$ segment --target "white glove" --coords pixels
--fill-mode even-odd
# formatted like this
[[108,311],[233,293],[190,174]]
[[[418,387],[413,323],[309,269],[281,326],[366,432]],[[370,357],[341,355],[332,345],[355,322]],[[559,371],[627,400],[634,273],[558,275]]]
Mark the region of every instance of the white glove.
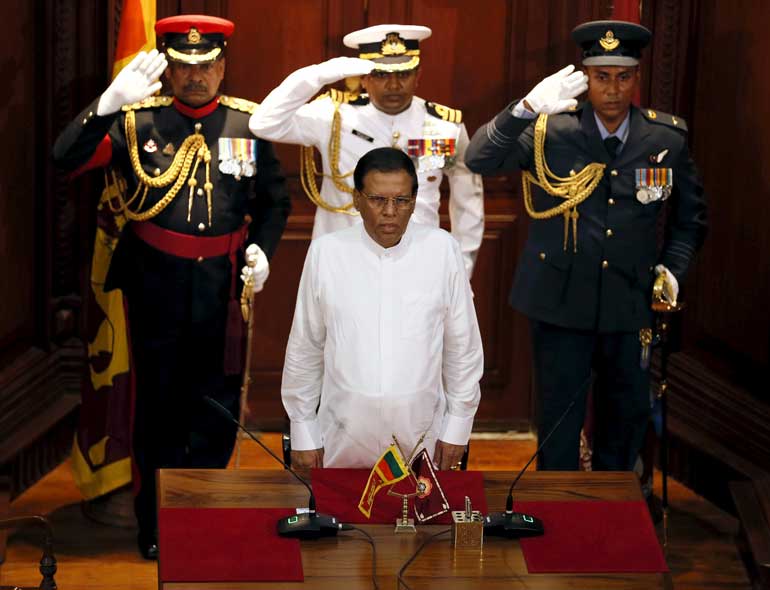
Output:
[[265,254],[257,244],[250,244],[245,251],[246,266],[243,267],[241,273],[241,279],[245,284],[250,277],[253,282],[253,294],[261,291],[269,275],[269,264]]
[[166,56],[154,49],[147,53],[142,51],[127,65],[121,70],[100,98],[97,109],[97,115],[102,116],[109,115],[117,112],[125,105],[140,101],[152,95],[160,89],[162,84],[158,79],[167,67]]
[[667,282],[670,287],[670,293],[665,287],[663,290],[663,295],[667,298],[670,305],[676,305],[679,289],[678,281],[674,275],[662,264],[655,265],[655,271],[658,276],[661,274],[665,273]]
[[362,76],[368,74],[374,69],[375,65],[373,61],[358,58],[344,57],[336,57],[321,63],[316,66],[318,75],[318,79],[322,86],[349,77]]
[[533,88],[525,98],[528,108],[535,113],[555,114],[563,112],[575,107],[578,103],[575,98],[588,89],[587,76],[580,71],[576,71],[572,64],[545,78]]

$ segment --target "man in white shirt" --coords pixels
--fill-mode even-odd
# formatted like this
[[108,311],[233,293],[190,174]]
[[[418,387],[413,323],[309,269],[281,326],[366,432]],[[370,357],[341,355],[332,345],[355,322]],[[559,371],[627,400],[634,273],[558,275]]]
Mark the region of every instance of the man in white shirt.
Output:
[[458,465],[467,444],[480,398],[479,382],[483,371],[483,350],[470,288],[458,243],[444,230],[411,221],[418,187],[418,177],[411,159],[399,149],[379,148],[366,153],[354,170],[354,202],[364,222],[312,241],[303,270],[283,371],[282,400],[291,421],[292,464],[299,468],[322,467],[371,467],[395,436],[406,454],[419,444],[425,447],[440,470]]
[[[413,219],[420,223],[439,226],[440,185],[444,174],[448,177],[451,232],[460,244],[466,271],[470,278],[484,230],[483,187],[480,176],[470,172],[464,162],[464,155],[469,139],[460,111],[415,96],[420,77],[420,42],[431,35],[431,30],[425,26],[388,24],[374,26],[348,34],[343,38],[344,45],[358,50],[360,58],[339,57],[295,71],[267,96],[250,120],[250,130],[260,138],[315,147],[322,154],[324,179],[320,190],[316,189],[311,150],[303,159],[303,187],[317,206],[312,238],[356,224],[361,219],[352,205],[351,172],[362,155],[376,147],[389,146],[404,150],[414,158],[419,179],[419,188]],[[366,93],[331,91],[308,103],[325,85],[344,80],[358,83],[358,76]]]

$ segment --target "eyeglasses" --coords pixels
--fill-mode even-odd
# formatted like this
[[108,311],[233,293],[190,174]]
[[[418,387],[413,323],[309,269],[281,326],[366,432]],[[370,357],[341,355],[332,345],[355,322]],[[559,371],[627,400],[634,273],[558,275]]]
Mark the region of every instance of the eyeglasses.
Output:
[[406,196],[386,197],[378,195],[369,195],[361,191],[358,192],[367,199],[371,207],[377,210],[383,210],[388,202],[392,202],[397,210],[406,210],[410,208],[415,201],[415,196]]

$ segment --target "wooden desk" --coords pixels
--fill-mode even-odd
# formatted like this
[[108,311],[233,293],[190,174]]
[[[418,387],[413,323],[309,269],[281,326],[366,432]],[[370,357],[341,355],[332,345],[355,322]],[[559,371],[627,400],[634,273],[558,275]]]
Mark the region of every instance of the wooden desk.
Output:
[[[528,574],[519,542],[493,537],[484,538],[482,560],[477,552],[453,552],[447,534],[427,546],[407,571],[406,581],[415,589],[540,589],[544,590],[598,588],[646,590],[671,587],[670,574]],[[279,507],[307,505],[307,490],[286,471],[234,470],[161,470],[158,480],[160,507]],[[276,584],[234,583],[158,583],[161,590],[241,590],[265,588],[277,589],[312,590],[324,588],[371,589],[371,548],[356,531],[340,533],[337,537],[302,542],[302,554],[305,582]],[[641,500],[642,496],[638,481],[631,472],[532,472],[522,477],[517,486],[515,497],[521,500]],[[439,525],[419,526],[416,535],[394,535],[392,525],[359,525],[373,536],[377,545],[377,569],[380,588],[390,590],[396,588],[396,573],[426,537],[448,527]],[[490,510],[503,510],[509,484],[516,473],[510,472],[486,472],[485,489]]]

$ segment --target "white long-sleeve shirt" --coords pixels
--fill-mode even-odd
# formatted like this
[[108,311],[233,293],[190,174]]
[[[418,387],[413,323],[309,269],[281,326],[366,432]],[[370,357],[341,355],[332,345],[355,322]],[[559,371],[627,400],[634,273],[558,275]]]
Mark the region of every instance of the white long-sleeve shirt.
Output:
[[374,242],[361,224],[312,240],[303,271],[283,370],[282,401],[291,421],[292,450],[325,449],[324,467],[371,467],[396,435],[403,451],[409,453],[423,433],[427,433],[423,444],[432,456],[437,439],[460,446],[468,442],[480,396],[479,382],[483,371],[482,345],[471,292],[458,244],[446,231],[411,221],[399,244],[386,249]]
[[[483,184],[480,176],[472,173],[465,164],[464,157],[469,140],[465,126],[430,115],[422,98],[414,97],[408,109],[396,115],[390,115],[379,110],[370,102],[359,105],[344,103],[340,105],[341,125],[339,168],[343,174],[353,171],[357,162],[366,152],[379,147],[396,147],[405,151],[409,139],[455,139],[456,152],[453,165],[438,169],[418,171],[419,190],[412,219],[417,222],[435,226],[439,225],[440,186],[443,175],[447,175],[450,189],[449,210],[452,234],[460,244],[467,274],[471,275],[484,230]],[[249,127],[256,136],[268,140],[316,147],[322,155],[324,177],[320,191],[322,199],[339,208],[351,202],[351,195],[336,188],[332,180],[328,151],[335,103],[329,96],[307,103],[323,86],[320,66],[312,65],[295,71],[267,96],[250,120]],[[315,216],[313,238],[359,223],[360,217],[318,209]],[[352,175],[346,181],[352,188]]]

